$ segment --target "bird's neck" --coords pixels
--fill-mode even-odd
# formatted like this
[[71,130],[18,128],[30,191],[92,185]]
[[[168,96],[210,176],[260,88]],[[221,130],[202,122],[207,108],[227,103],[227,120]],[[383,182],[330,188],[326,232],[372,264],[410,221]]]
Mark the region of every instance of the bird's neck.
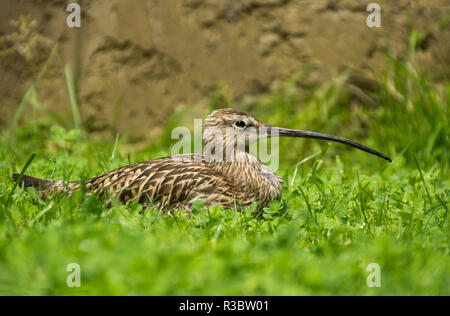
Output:
[[283,181],[281,177],[277,176],[270,167],[259,160],[256,156],[249,152],[245,151],[236,151],[232,161],[210,161],[208,163],[213,170],[234,182],[235,185],[246,191],[253,191],[260,192],[265,191],[265,194],[271,197],[271,199],[275,199],[279,197],[281,190]]

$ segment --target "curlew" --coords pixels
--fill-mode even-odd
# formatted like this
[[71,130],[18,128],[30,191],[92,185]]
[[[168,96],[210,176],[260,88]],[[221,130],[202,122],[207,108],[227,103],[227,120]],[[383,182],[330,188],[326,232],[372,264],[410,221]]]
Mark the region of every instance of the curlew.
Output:
[[[114,197],[125,203],[133,199],[146,207],[158,208],[166,212],[179,209],[189,211],[196,200],[202,200],[206,207],[219,204],[227,208],[242,209],[257,203],[257,210],[261,210],[272,200],[279,199],[283,181],[270,167],[262,162],[248,150],[250,144],[263,138],[274,137],[289,137],[312,138],[342,143],[356,148],[390,161],[390,158],[379,152],[351,140],[327,134],[276,127],[265,124],[248,113],[233,109],[220,109],[214,111],[205,118],[203,126],[203,153],[197,153],[176,155],[128,165],[104,174],[82,181],[67,182],[56,180],[44,180],[24,175],[19,181],[25,187],[35,187],[43,199],[59,193],[70,194],[77,190],[84,190],[89,193],[104,196],[107,201]],[[20,176],[14,173],[13,177],[16,181]]]

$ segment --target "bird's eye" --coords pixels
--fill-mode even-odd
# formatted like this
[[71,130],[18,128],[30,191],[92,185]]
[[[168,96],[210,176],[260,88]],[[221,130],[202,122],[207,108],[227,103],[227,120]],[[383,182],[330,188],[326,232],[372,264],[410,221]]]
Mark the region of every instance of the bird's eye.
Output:
[[242,128],[246,126],[245,122],[243,121],[237,121],[235,124],[236,126]]

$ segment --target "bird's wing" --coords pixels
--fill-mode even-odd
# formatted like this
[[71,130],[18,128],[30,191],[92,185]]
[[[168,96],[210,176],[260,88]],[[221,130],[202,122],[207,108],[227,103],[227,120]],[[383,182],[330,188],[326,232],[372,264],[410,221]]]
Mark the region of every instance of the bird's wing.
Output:
[[144,204],[153,204],[159,207],[170,205],[176,207],[184,203],[188,203],[196,199],[202,199],[207,201],[209,197],[225,201],[233,199],[232,184],[209,168],[207,164],[202,161],[196,153],[189,155],[181,155],[162,158],[126,166],[86,181],[86,188],[100,195],[107,193],[117,197],[124,202],[133,199]]

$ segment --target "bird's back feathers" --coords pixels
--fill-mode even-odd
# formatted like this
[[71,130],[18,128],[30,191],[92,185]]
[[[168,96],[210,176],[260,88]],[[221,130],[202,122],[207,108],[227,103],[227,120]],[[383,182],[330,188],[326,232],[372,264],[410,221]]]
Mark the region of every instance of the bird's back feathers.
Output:
[[[270,200],[279,196],[282,180],[273,174],[273,178],[277,183],[271,183],[260,171],[258,161],[254,156],[248,157],[256,160],[240,162],[242,168],[227,162],[208,162],[202,153],[166,157],[125,166],[110,172],[83,181],[67,182],[55,180],[45,180],[27,176],[22,177],[21,184],[25,187],[35,187],[44,198],[50,195],[60,193],[71,194],[75,191],[84,188],[89,194],[93,193],[99,196],[105,196],[108,200],[112,197],[118,197],[123,203],[133,199],[147,207],[151,206],[165,210],[170,209],[178,209],[189,210],[196,200],[202,200],[206,206],[220,204],[226,207],[249,206],[256,202],[260,202],[261,207],[265,206]],[[276,187],[268,191],[267,184]],[[15,181],[19,175],[15,174]]]

